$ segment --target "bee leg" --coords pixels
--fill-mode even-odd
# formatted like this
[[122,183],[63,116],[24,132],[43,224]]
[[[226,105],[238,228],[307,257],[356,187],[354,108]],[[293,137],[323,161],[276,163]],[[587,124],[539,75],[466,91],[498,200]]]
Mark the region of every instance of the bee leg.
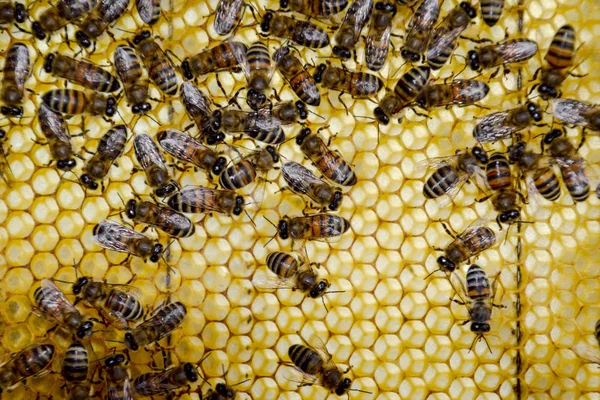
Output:
[[[457,239],[458,235],[458,233],[452,229],[452,227],[441,221],[437,221],[440,222],[442,224],[443,228],[447,234],[453,238],[453,239]],[[453,232],[450,231],[451,228]],[[441,251],[443,251],[442,249]]]
[[227,94],[223,86],[220,81],[218,72],[216,75],[216,78],[217,84],[219,88],[223,94],[225,98],[228,98]]
[[484,38],[472,38],[465,36],[461,35],[460,38],[460,39],[467,40],[472,42],[481,44],[482,43],[490,43],[494,42],[490,39]]
[[586,140],[586,128],[583,128],[582,131],[581,140],[576,150],[579,151],[579,150],[584,144]]
[[344,106],[346,113],[346,115],[350,115],[348,106],[345,103],[342,98],[343,92],[340,92],[338,96],[338,99],[340,103]]

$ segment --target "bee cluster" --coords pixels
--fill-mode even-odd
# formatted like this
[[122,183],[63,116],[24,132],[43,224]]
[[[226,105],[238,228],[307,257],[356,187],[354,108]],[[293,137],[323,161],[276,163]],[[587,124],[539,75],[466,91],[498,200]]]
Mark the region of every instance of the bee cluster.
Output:
[[[0,368],[0,391],[14,393],[23,381],[52,380],[47,395],[76,399],[95,398],[125,399],[149,396],[193,396],[211,400],[236,398],[244,384],[255,379],[246,368],[238,367],[238,389],[231,378],[212,387],[206,378],[221,376],[226,364],[219,352],[222,330],[195,326],[209,314],[216,322],[231,318],[219,309],[228,297],[204,296],[204,286],[223,279],[223,273],[201,278],[192,255],[205,250],[210,232],[240,227],[225,249],[252,249],[251,261],[220,258],[217,244],[212,259],[239,271],[239,263],[251,264],[237,276],[246,282],[215,290],[236,297],[237,303],[253,311],[236,317],[243,335],[274,319],[256,300],[257,292],[277,291],[282,305],[291,305],[293,295],[321,300],[325,312],[310,329],[292,322],[284,331],[293,336],[277,346],[275,365],[282,359],[285,383],[270,366],[260,377],[275,377],[279,386],[325,393],[373,399],[381,389],[375,371],[358,370],[359,381],[349,378],[353,363],[362,363],[358,355],[343,369],[319,337],[342,330],[328,321],[348,289],[347,280],[321,274],[321,265],[337,270],[327,252],[338,247],[371,261],[398,239],[361,230],[353,219],[353,208],[371,209],[377,200],[353,193],[371,178],[365,164],[336,149],[336,130],[346,129],[333,113],[355,119],[356,130],[376,128],[378,144],[351,143],[377,152],[410,125],[424,125],[440,110],[483,108],[472,129],[475,146],[439,150],[453,156],[423,159],[418,168],[425,177],[419,202],[410,207],[442,210],[473,182],[482,193],[475,202],[492,206],[498,231],[486,218],[471,222],[458,234],[439,221],[452,241],[443,248],[434,247],[438,268],[422,279],[441,271],[451,291],[445,305],[459,304],[468,313],[473,347],[481,337],[492,354],[486,335],[493,331],[493,309],[508,307],[495,301],[499,274],[488,279],[486,260],[473,261],[502,240],[516,243],[517,262],[521,262],[521,229],[536,222],[525,209],[541,203],[563,201],[562,186],[576,205],[589,200],[590,183],[581,149],[589,132],[600,131],[600,106],[561,95],[563,82],[579,79],[576,30],[568,23],[558,29],[531,81],[523,84],[523,73],[541,51],[535,40],[522,38],[522,10],[517,30],[498,43],[475,35],[475,25],[494,27],[502,16],[504,0],[453,3],[440,0],[285,0],[267,6],[241,0],[219,0],[213,13],[201,5],[169,11],[157,0],[60,0],[47,5],[0,2],[0,21],[8,36],[0,95],[0,112],[8,119],[0,139],[16,144],[12,132],[31,123],[44,138],[31,140],[50,153],[44,168],[57,168],[61,181],[81,187],[84,199],[102,195],[110,204],[87,221],[91,226],[81,236],[87,250],[106,249],[110,262],[124,272],[104,280],[104,273],[83,265],[84,253],[53,275],[35,275],[41,283],[30,294],[32,319],[49,321],[32,345],[20,347]],[[204,33],[222,39],[203,48],[160,35],[172,29],[183,10],[207,20]],[[510,95],[519,99],[519,104],[499,112],[482,105],[506,81],[515,85]],[[1,159],[4,190],[30,178],[15,173],[7,145]],[[349,239],[352,235],[378,237],[373,256]],[[239,361],[253,345],[228,345]],[[133,191],[113,184],[116,173],[132,181]],[[372,329],[387,332],[392,328],[373,315]],[[253,398],[277,398],[279,392],[252,392]],[[176,342],[183,329],[197,342]],[[38,92],[30,89],[33,77],[48,89]],[[517,350],[515,376],[522,374],[521,352]],[[144,301],[144,280],[156,294]],[[440,380],[427,390],[444,392]],[[200,341],[201,354],[186,351]],[[583,128],[577,144],[572,137],[578,126]],[[519,319],[521,297],[516,297],[515,316]],[[394,176],[389,186],[400,185],[403,176]],[[71,133],[80,115],[81,133]],[[63,379],[50,379],[48,371],[60,373]],[[519,381],[513,388],[519,398],[523,389]],[[401,225],[400,218],[377,218]],[[182,286],[182,278],[202,286]],[[396,311],[417,315],[399,304]],[[405,254],[405,265],[419,257]],[[520,324],[514,329],[520,346]],[[462,279],[461,265],[470,264]],[[516,291],[522,289],[518,270]],[[237,364],[257,363],[246,358]],[[48,49],[63,40],[55,52]],[[182,248],[192,254],[182,258]],[[473,48],[461,55],[464,45]]]

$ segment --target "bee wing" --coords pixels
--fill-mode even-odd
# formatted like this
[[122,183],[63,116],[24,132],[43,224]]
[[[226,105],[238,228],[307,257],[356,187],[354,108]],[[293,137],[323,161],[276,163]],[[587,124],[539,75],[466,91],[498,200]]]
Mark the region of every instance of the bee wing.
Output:
[[64,119],[60,114],[55,112],[42,103],[39,107],[38,112],[38,117],[42,126],[42,130],[47,137],[49,136],[47,133],[51,132],[54,136],[62,142],[66,143],[70,143],[70,137],[68,134],[67,125]]
[[128,327],[127,321],[120,312],[112,311],[101,309],[100,312],[103,318],[112,326],[118,330],[126,330]]
[[[237,45],[237,43],[230,41],[233,54],[238,64],[241,68],[246,78],[249,78],[250,74],[250,66],[247,59],[247,50],[245,47]],[[226,2],[228,0],[220,0],[219,4]],[[240,6],[244,5],[243,4],[243,0],[239,0]],[[232,0],[230,4],[236,3],[236,0]]]
[[458,38],[465,28],[461,26],[451,30],[445,26],[441,26],[433,30],[431,41],[428,46],[427,53],[427,59],[433,59],[440,56],[441,54],[446,53],[448,48],[454,49]]
[[137,381],[135,388],[137,393],[164,393],[181,388],[181,386],[173,383],[169,383],[168,377],[172,369],[177,367],[173,367],[158,373],[153,373],[149,375],[147,379],[142,382]]
[[285,377],[288,381],[296,383],[300,386],[308,386],[318,384],[319,379],[317,376],[308,374],[306,373],[296,366],[292,364],[290,364],[291,369],[290,373],[286,374]]
[[438,169],[456,162],[463,153],[464,155],[464,151],[460,151],[454,155],[429,158],[422,160],[417,163],[417,169]]
[[[472,223],[460,234],[457,236],[463,241],[468,241],[472,239],[478,232],[477,232],[480,228],[484,228],[488,221],[486,219],[480,218]],[[486,249],[492,246],[496,241],[496,236],[495,234],[491,237],[487,236],[478,240],[481,249]]]
[[117,383],[113,381],[107,381],[107,400],[134,400],[134,392],[129,377],[126,376],[122,382],[122,386],[117,386]]
[[317,177],[309,170],[302,165],[295,162],[291,161],[285,163],[281,168],[281,172],[284,179],[293,192],[306,195],[311,192],[313,185],[320,185],[326,183]]
[[376,33],[373,27],[373,23],[365,40],[366,54],[366,58],[370,60],[384,59],[385,60],[389,51],[390,40],[391,32],[391,23],[379,34]]
[[527,40],[523,41],[510,41],[503,43],[501,43],[496,46],[496,50],[500,55],[504,63],[514,63],[523,61],[528,59],[532,57],[537,53],[538,47],[536,43],[532,41]]
[[356,3],[356,11],[354,15],[354,23],[355,41],[356,41],[361,31],[367,22],[370,16],[373,7],[374,1],[372,0],[356,0],[350,7],[346,15],[346,17],[352,13],[352,8]]
[[460,190],[465,183],[469,178],[469,174],[464,173],[459,175],[457,180],[453,184],[448,187],[448,189],[444,195],[436,199],[440,207],[444,207],[448,206],[457,195]]
[[582,126],[586,126],[587,124],[586,114],[594,107],[590,105],[576,100],[568,99],[554,99],[552,103],[553,116],[563,122],[574,125]]
[[15,43],[10,47],[8,51],[10,52],[15,51],[15,66],[14,73],[15,77],[14,81],[18,87],[21,92],[24,90],[24,86],[25,82],[31,73],[31,68],[30,55],[27,46],[21,43]]
[[258,289],[269,291],[282,289],[286,289],[293,290],[296,288],[291,280],[285,279],[279,277],[269,276],[262,276],[257,278],[253,279],[252,284]]
[[587,361],[596,363],[600,364],[600,351],[597,344],[592,345],[584,341],[581,341],[573,346],[573,350],[578,356]]
[[274,130],[281,129],[281,121],[277,116],[273,114],[269,107],[264,107],[257,111],[258,114],[254,124],[256,128],[263,130],[270,130],[268,131]]
[[101,247],[120,252],[128,252],[128,241],[131,239],[138,239],[145,238],[144,235],[113,221],[107,220],[103,220],[94,228],[94,238],[97,244]]
[[554,157],[553,160],[559,167],[564,168],[568,168],[576,165],[582,167],[580,168],[585,168],[586,163],[584,159],[579,157]]
[[192,148],[203,151],[209,149],[200,142],[200,141],[190,136],[180,132],[175,136],[163,137],[159,142],[160,146],[169,154],[178,159],[192,164],[196,161],[189,157],[195,152],[188,151],[188,149]]
[[146,169],[156,165],[167,172],[167,168],[165,164],[165,160],[162,154],[159,150],[156,144],[149,135],[142,133],[136,135],[134,139],[134,148],[136,156],[141,166]]
[[[439,16],[440,9],[438,0],[424,0],[411,18],[408,27],[407,37],[411,36],[415,32],[419,32],[423,31],[430,32],[437,20]],[[416,14],[421,14],[419,18],[415,18]]]
[[40,310],[43,314],[43,316],[58,323],[62,323],[64,314],[69,313],[80,313],[75,307],[66,297],[62,291],[49,279],[42,279],[41,283],[41,287],[47,290],[47,294],[44,298],[43,304],[41,304]]
[[482,143],[485,142],[493,142],[511,135],[515,130],[515,128],[505,123],[510,112],[506,111],[504,112],[497,112],[489,114],[480,119],[474,130],[474,136],[477,141]]
[[238,18],[241,18],[242,7],[244,6],[244,0],[219,0],[215,14],[214,27],[216,32],[220,35],[228,35],[235,28],[238,22]]

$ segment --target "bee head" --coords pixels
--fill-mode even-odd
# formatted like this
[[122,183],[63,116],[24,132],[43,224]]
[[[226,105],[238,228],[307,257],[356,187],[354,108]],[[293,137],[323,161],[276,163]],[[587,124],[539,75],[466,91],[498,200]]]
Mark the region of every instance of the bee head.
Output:
[[325,279],[319,282],[316,286],[309,291],[309,296],[312,298],[317,298],[323,296],[326,290],[330,287],[330,283]]
[[550,97],[554,98],[558,97],[558,93],[557,89],[549,85],[545,84],[541,84],[538,88],[538,92],[539,92],[542,98],[546,99]]
[[113,96],[109,97],[108,96],[106,108],[105,112],[106,116],[111,117],[116,113],[116,100]]
[[475,71],[479,71],[480,67],[480,63],[479,56],[478,52],[474,50],[470,50],[467,54],[467,64],[471,69]]
[[531,102],[527,102],[527,105],[526,103],[528,113],[530,114],[534,121],[538,122],[542,120],[542,112],[543,112],[541,108],[538,104]]
[[266,145],[266,150],[270,155],[274,163],[280,162],[279,161],[279,155],[277,151],[274,146],[268,145],[267,147]]
[[15,20],[17,23],[21,23],[25,22],[28,16],[28,12],[24,5],[20,3],[16,3],[15,6]]
[[301,145],[304,141],[305,138],[311,134],[311,132],[310,128],[303,128],[300,133],[296,138],[296,144]]
[[2,106],[0,110],[0,112],[4,115],[9,116],[18,117],[22,116],[23,112],[22,108],[20,107],[15,106],[11,107],[6,106]]
[[288,8],[289,2],[288,0],[280,0],[280,6],[283,10],[284,9]]
[[226,398],[234,398],[235,394],[232,388],[223,383],[220,383],[216,385],[216,392],[220,395]]
[[182,62],[181,67],[184,77],[189,80],[193,79],[193,75],[190,68],[189,61],[186,60]]
[[196,369],[193,364],[187,362],[184,366],[184,371],[188,381],[192,382],[196,382],[198,379],[198,374]]
[[484,149],[478,146],[474,146],[472,150],[472,153],[475,158],[479,163],[483,164],[487,164],[488,162],[488,158],[487,154]]
[[304,120],[308,117],[308,112],[306,108],[306,105],[301,101],[299,100],[295,102],[297,112],[298,112],[299,119]]
[[520,217],[520,212],[517,210],[509,210],[499,215],[499,221],[504,224],[509,223],[516,220]]
[[260,25],[261,30],[264,32],[268,32],[270,29],[270,27],[271,21],[273,17],[273,13],[271,12],[267,12],[264,16],[262,21]]
[[71,159],[57,161],[57,168],[64,171],[69,171],[73,169],[76,165],[76,160],[71,158]]
[[289,238],[289,218],[287,217],[283,217],[279,222],[277,228],[279,237],[284,240]]
[[244,208],[244,198],[241,196],[237,196],[235,202],[235,206],[233,210],[233,214],[236,215],[236,216],[241,214]]
[[460,6],[467,14],[471,19],[475,18],[477,15],[477,14],[476,10],[472,7],[470,3],[466,2],[462,2],[461,1]]
[[91,41],[87,35],[82,31],[77,31],[75,36],[76,38],[77,43],[82,47],[86,48],[90,47],[91,43]]
[[215,145],[224,141],[225,137],[224,133],[218,132],[220,133],[212,133],[208,135],[206,139],[206,143],[209,145]]
[[336,190],[333,195],[333,197],[328,207],[331,211],[335,211],[340,207],[342,199],[343,199],[343,194],[340,190]]
[[[254,110],[257,110],[266,102],[267,98],[265,94],[254,88],[250,88],[247,93],[247,101],[248,106]],[[259,80],[255,80],[254,83],[260,82]]]
[[80,179],[81,179],[81,183],[86,187],[91,190],[96,190],[98,187],[98,183],[93,180],[89,175],[85,174],[83,174]]
[[55,58],[55,54],[53,53],[51,53],[47,55],[44,63],[44,71],[47,73],[51,73],[52,71],[52,65]]
[[128,201],[126,207],[126,214],[128,218],[133,219],[136,217],[136,211],[137,201],[134,199],[132,199]]
[[143,41],[151,37],[151,32],[148,30],[144,30],[146,31],[143,31],[134,37],[133,41],[134,45],[138,45],[139,44]]
[[338,386],[335,391],[336,395],[340,396],[343,395],[348,392],[350,388],[352,383],[351,379],[347,378],[344,378],[340,383]]
[[83,338],[88,337],[91,335],[93,327],[93,322],[91,321],[86,321],[78,328],[77,333],[77,337],[79,338]]
[[471,325],[471,331],[475,333],[481,334],[488,333],[490,330],[490,325],[487,323],[478,323],[472,322]]
[[342,46],[334,46],[332,50],[332,53],[337,57],[343,59],[350,59],[351,57],[351,52],[349,49],[341,47]]
[[155,194],[160,197],[164,197],[168,196],[176,191],[179,188],[174,183],[170,183],[163,187],[155,190]]
[[376,119],[380,124],[385,125],[389,124],[390,119],[386,114],[381,107],[376,107],[374,111],[374,115]]
[[124,362],[125,358],[123,354],[118,354],[107,357],[105,360],[105,366],[109,367],[113,367]]
[[37,39],[42,40],[46,38],[46,34],[44,32],[42,27],[40,23],[36,21],[32,25],[32,31]]
[[157,243],[157,244],[154,245],[153,251],[151,256],[150,259],[151,262],[157,262],[159,259],[161,255],[163,250],[163,246],[162,245]]
[[437,262],[440,267],[443,271],[452,272],[456,269],[456,265],[451,261],[447,258],[443,256],[439,256],[441,257],[438,257]]
[[90,280],[86,277],[81,277],[83,278],[79,278],[78,280],[73,286],[72,290],[75,295],[76,295],[80,294],[83,288],[89,281]]
[[325,70],[328,67],[324,64],[321,64],[317,66],[315,74],[314,73],[313,77],[316,83],[321,83],[322,81],[322,75]]
[[513,164],[518,162],[523,156],[525,152],[526,147],[526,143],[522,141],[520,141],[508,147],[508,158],[510,163]]
[[564,132],[560,129],[553,129],[552,131],[545,135],[544,134],[543,142],[546,146],[550,144],[557,138],[562,136]]
[[148,102],[144,102],[146,103],[136,104],[131,107],[132,109],[132,113],[135,114],[144,114],[150,111],[152,107],[151,106]]
[[124,342],[127,348],[133,351],[137,351],[139,347],[134,337],[131,332],[127,332],[124,337]]
[[403,59],[409,62],[418,62],[420,59],[420,55],[417,53],[406,49],[402,49],[401,51],[401,55]]
[[218,157],[216,161],[211,170],[214,175],[220,175],[224,169],[227,163],[227,161],[224,157],[220,156],[222,157]]

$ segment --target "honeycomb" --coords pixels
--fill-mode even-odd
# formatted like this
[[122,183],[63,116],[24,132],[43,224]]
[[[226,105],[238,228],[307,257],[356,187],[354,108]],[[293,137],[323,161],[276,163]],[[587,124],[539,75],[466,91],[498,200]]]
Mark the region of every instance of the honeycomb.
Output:
[[[360,181],[345,196],[339,215],[351,221],[351,230],[336,242],[307,242],[306,249],[311,261],[321,263],[320,273],[328,275],[336,292],[325,297],[326,306],[295,291],[258,291],[251,282],[255,274],[266,274],[265,257],[270,251],[290,251],[290,241],[270,240],[276,232],[266,219],[301,215],[305,201],[289,192],[277,191],[285,184],[277,171],[270,171],[261,208],[248,215],[198,217],[194,236],[172,242],[166,262],[147,263],[135,258],[123,265],[126,255],[97,248],[92,239],[93,225],[123,209],[122,199],[150,195],[143,172],[132,172],[137,163],[129,142],[124,156],[111,169],[103,191],[84,191],[71,173],[64,174],[51,165],[49,148],[34,141],[43,137],[33,117],[43,92],[66,83],[42,72],[43,57],[37,56],[27,87],[31,90],[21,121],[3,121],[9,137],[4,145],[11,172],[8,184],[0,181],[0,306],[3,359],[35,342],[43,341],[51,324],[31,313],[33,291],[44,277],[73,283],[79,275],[114,283],[130,283],[143,291],[142,303],[150,310],[166,299],[181,301],[189,310],[182,327],[161,343],[172,363],[194,362],[211,385],[225,380],[239,391],[238,398],[271,399],[320,399],[336,397],[317,386],[299,389],[289,378],[287,349],[302,337],[313,343],[313,335],[324,341],[336,364],[352,366],[353,388],[373,393],[350,392],[351,399],[553,399],[597,398],[600,369],[586,353],[595,352],[594,325],[600,316],[596,251],[600,242],[600,200],[594,196],[576,205],[566,193],[556,202],[530,202],[523,211],[524,223],[499,232],[489,202],[476,202],[482,195],[474,184],[466,184],[451,204],[444,206],[421,195],[426,172],[418,162],[473,146],[474,119],[493,111],[509,109],[522,102],[556,30],[567,22],[576,28],[578,45],[576,74],[587,74],[581,78],[569,77],[562,86],[563,96],[599,104],[599,56],[600,12],[596,0],[534,0],[526,2],[507,1],[500,23],[491,29],[479,19],[463,35],[501,41],[506,35],[537,40],[540,50],[527,64],[489,82],[490,94],[476,107],[431,110],[426,118],[407,110],[403,122],[379,127],[370,118],[377,103],[322,90],[322,103],[308,119],[312,129],[328,125],[321,133],[353,165]],[[486,218],[502,239],[498,245],[480,255],[477,261],[491,277],[498,275],[496,301],[507,307],[494,310],[490,335],[473,345],[474,336],[462,322],[469,316],[465,307],[449,301],[455,291],[442,273],[435,273],[438,250],[452,240],[437,221],[445,221],[458,233],[479,218]],[[152,31],[177,62],[221,40],[212,27],[217,0],[162,0],[163,15]],[[119,108],[122,119],[137,132],[155,133],[170,126],[181,129],[191,123],[177,97],[156,103],[150,117],[137,120],[122,100]],[[93,54],[82,54],[93,61],[108,66],[114,49],[144,25],[132,7],[111,29],[114,39],[103,34]],[[0,47],[6,49],[12,39],[28,43],[32,54],[77,53],[78,45],[66,42],[64,30],[54,35],[51,41],[33,41],[29,35],[10,28],[0,34]],[[95,149],[97,141],[114,123],[95,117],[69,119],[71,134],[86,133],[72,139],[76,149]],[[53,373],[18,386],[5,398],[64,398],[63,382]],[[199,84],[218,104],[225,104],[246,83],[242,74],[220,73],[221,92],[215,74],[200,78]],[[395,51],[380,74],[389,90],[406,67],[397,53],[403,39],[392,37]],[[161,353],[130,352],[133,377],[163,363]],[[91,338],[92,357],[101,358],[114,348],[123,348],[114,334],[102,331]],[[600,160],[599,138],[591,134],[580,151],[592,170]],[[249,43],[260,37],[250,11],[235,37]],[[209,184],[205,175],[188,170],[174,175],[182,185]],[[457,56],[435,76],[440,80],[461,71],[465,60]],[[305,60],[313,65],[329,60],[329,47],[320,51],[302,50]],[[403,34],[411,12],[402,6],[394,20],[394,33]],[[293,140],[279,149],[286,159],[302,162],[303,158]],[[272,84],[282,99],[295,99],[276,72]],[[528,139],[535,143],[548,127],[533,127]],[[70,339],[51,334],[62,355]],[[279,5],[272,1],[254,4],[260,14]],[[463,55],[476,44],[462,39],[456,54]],[[29,10],[34,17],[49,4],[40,0]],[[442,7],[442,17],[459,2],[447,0]],[[184,398],[199,398],[197,384]],[[570,139],[579,140],[580,130],[568,129]],[[357,60],[364,60],[364,44],[359,42]],[[297,125],[285,131],[289,138],[300,130]],[[69,284],[58,283],[60,288],[70,295]],[[60,354],[51,370],[60,371]],[[476,74],[465,70],[460,77],[472,78]],[[350,69],[361,68],[351,60],[345,64]],[[281,41],[270,38],[271,51]],[[543,122],[552,124],[551,114],[546,114]],[[502,149],[501,142],[485,148]],[[519,91],[519,73],[525,88]],[[209,386],[200,381],[202,394]],[[457,275],[464,279],[466,265]],[[162,98],[154,88],[153,98]],[[74,171],[80,176],[82,163]]]

